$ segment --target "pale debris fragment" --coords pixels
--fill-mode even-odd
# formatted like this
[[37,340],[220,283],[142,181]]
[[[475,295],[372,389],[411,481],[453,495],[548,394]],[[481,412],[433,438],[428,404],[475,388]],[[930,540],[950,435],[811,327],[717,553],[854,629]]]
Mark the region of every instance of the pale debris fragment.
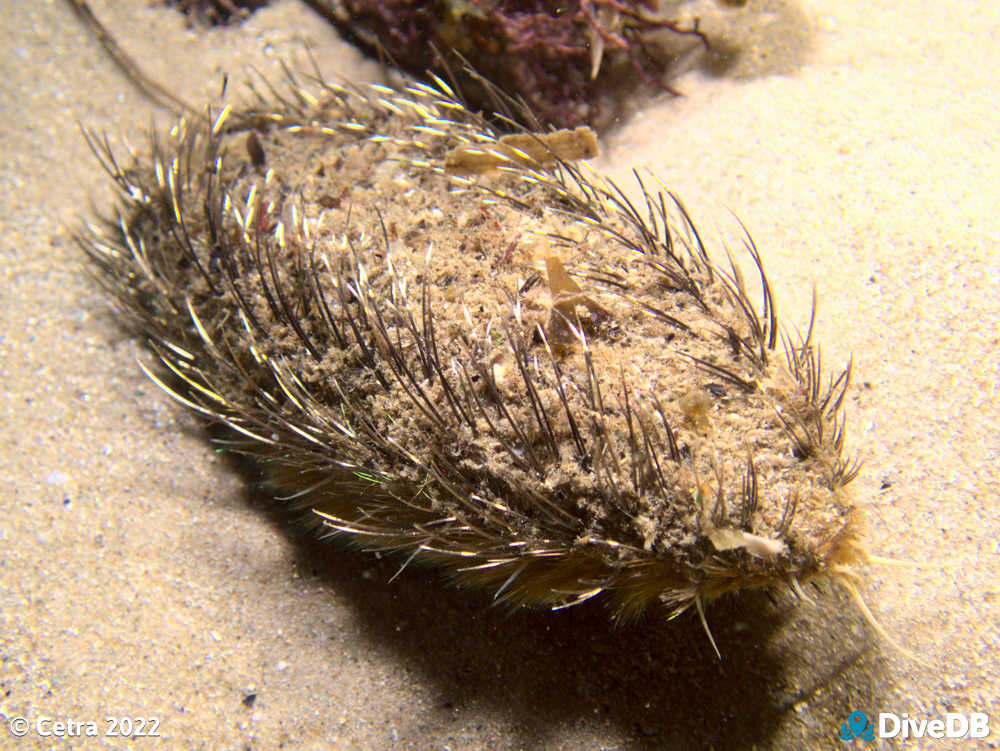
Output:
[[696,388],[681,396],[678,400],[678,405],[688,422],[697,430],[703,433],[708,431],[710,427],[709,412],[712,405],[711,397],[702,388]]
[[786,552],[787,548],[784,542],[764,537],[732,528],[717,528],[710,531],[707,535],[715,548],[720,552],[739,548],[743,548],[750,554],[760,558],[774,558]]
[[554,256],[545,257],[546,270],[552,301],[551,313],[546,328],[548,335],[555,340],[563,339],[569,332],[569,326],[576,320],[576,307],[581,304],[590,312],[592,319],[597,320],[610,317],[611,313],[583,291],[581,287],[572,279],[559,258]]
[[618,35],[623,26],[622,15],[617,9],[603,5],[595,11],[593,4],[590,0],[586,0],[586,6],[592,22],[588,27],[587,32],[590,44],[591,69],[590,74],[591,81],[596,79],[599,74],[605,48],[605,36],[610,36],[620,48],[624,43]]
[[458,146],[446,155],[445,168],[449,173],[463,175],[477,174],[504,167],[519,167],[536,168],[554,165],[558,161],[566,161],[596,157],[599,153],[596,133],[588,127],[582,125],[572,130],[563,129],[548,133],[518,133],[502,136],[495,143]]

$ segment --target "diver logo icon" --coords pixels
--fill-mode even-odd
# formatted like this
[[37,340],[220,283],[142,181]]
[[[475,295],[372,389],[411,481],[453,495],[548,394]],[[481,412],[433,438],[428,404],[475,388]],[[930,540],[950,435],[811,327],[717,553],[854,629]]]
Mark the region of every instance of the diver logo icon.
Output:
[[874,740],[874,724],[869,721],[865,713],[858,711],[854,711],[847,717],[847,722],[841,723],[841,728],[839,733],[841,740],[846,741],[857,738],[869,741]]

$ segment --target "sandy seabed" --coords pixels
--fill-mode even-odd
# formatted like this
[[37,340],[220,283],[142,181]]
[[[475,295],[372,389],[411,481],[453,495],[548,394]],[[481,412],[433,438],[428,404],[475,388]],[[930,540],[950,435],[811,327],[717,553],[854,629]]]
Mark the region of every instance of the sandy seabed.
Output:
[[[632,168],[651,169],[684,200],[706,235],[734,234],[733,210],[750,230],[763,255],[785,324],[805,327],[814,282],[818,291],[817,338],[831,367],[854,357],[855,384],[848,396],[849,442],[866,463],[854,494],[870,508],[870,549],[886,557],[943,564],[924,569],[878,566],[866,571],[865,595],[885,628],[929,665],[904,657],[873,632],[841,591],[811,590],[815,604],[752,593],[717,603],[707,613],[725,660],[717,662],[696,618],[613,627],[597,604],[557,613],[499,611],[483,595],[453,590],[431,573],[409,568],[390,582],[399,564],[309,540],[252,490],[253,481],[207,443],[202,428],[144,377],[134,362],[149,359],[139,342],[122,334],[84,270],[69,230],[110,199],[105,180],[77,129],[77,121],[137,145],[150,125],[170,122],[121,76],[63,1],[4,2],[0,54],[0,197],[0,361],[3,365],[0,500],[0,716],[95,722],[99,738],[77,737],[72,748],[660,749],[843,748],[837,732],[852,710],[934,719],[950,712],[989,712],[993,733],[988,739],[938,742],[944,748],[1000,747],[1000,508],[999,504],[1000,258],[1000,6],[989,2],[892,3],[757,0],[724,16],[706,6],[704,19],[742,51],[731,66],[696,65],[675,83],[686,96],[646,101],[606,135],[598,166],[628,184]],[[154,77],[191,102],[215,97],[225,72],[238,87],[248,64],[272,75],[308,41],[329,76],[374,81],[381,73],[296,2],[283,0],[239,27],[208,32],[188,29],[179,14],[146,4],[92,0],[93,10]],[[158,718],[158,740],[107,737],[108,718]],[[1,747],[67,746],[32,731],[17,743],[0,727]]]

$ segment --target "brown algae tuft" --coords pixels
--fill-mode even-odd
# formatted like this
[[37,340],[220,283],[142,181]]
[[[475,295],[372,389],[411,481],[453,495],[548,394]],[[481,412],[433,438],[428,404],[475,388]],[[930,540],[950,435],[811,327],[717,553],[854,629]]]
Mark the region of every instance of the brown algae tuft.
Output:
[[846,489],[859,466],[844,455],[842,406],[850,369],[824,378],[810,328],[803,337],[782,333],[759,252],[747,234],[743,243],[757,279],[748,286],[736,262],[715,266],[680,200],[639,180],[638,200],[570,158],[591,151],[588,132],[502,136],[440,82],[360,89],[326,83],[311,91],[292,82],[287,95],[209,117],[184,119],[127,164],[117,160],[106,139],[88,138],[121,193],[117,215],[78,237],[125,322],[143,334],[163,365],[149,375],[179,401],[230,430],[223,447],[254,459],[278,497],[313,514],[327,532],[366,549],[397,552],[402,560],[434,563],[463,584],[489,588],[501,603],[561,608],[600,596],[619,619],[661,602],[674,615],[728,592],[782,584],[800,593],[802,581],[824,575],[839,579],[856,595],[852,565],[863,561],[860,513]]

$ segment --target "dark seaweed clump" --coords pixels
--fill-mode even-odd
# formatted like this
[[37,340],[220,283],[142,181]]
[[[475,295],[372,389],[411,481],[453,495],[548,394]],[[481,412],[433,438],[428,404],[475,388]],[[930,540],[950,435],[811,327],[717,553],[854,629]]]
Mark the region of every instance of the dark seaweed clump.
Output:
[[[689,27],[656,15],[658,0],[404,0],[325,0],[312,5],[329,5],[340,24],[365,44],[382,52],[396,65],[419,76],[430,69],[442,75],[462,69],[465,62],[503,90],[523,99],[540,120],[563,128],[596,121],[602,113],[602,98],[612,80],[626,77],[672,92],[661,80],[668,73],[678,35],[708,44],[695,23]],[[489,109],[492,102],[478,99],[474,82],[457,81],[472,105]],[[654,34],[665,30],[675,44],[665,44],[665,38]]]
[[269,0],[164,0],[164,4],[177,8],[189,18],[192,22],[204,25],[226,25],[242,21],[255,11],[267,5]]

